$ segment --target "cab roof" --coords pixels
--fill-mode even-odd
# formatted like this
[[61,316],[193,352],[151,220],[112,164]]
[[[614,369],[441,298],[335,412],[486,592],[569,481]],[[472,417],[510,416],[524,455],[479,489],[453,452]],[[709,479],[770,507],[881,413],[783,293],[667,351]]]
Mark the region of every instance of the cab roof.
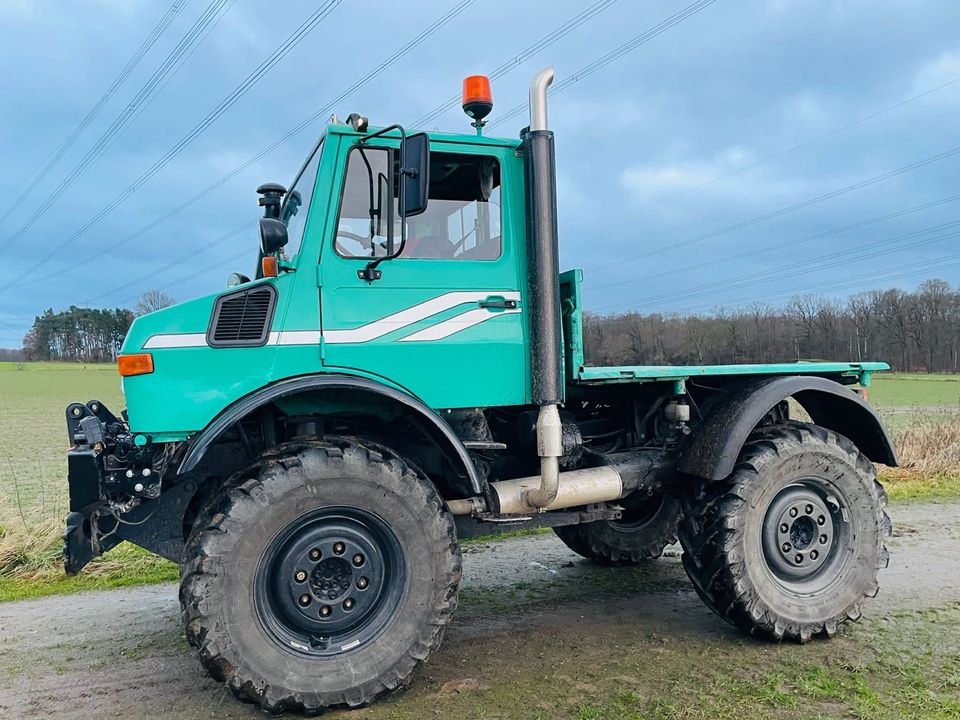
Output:
[[[519,147],[522,141],[518,138],[513,139],[497,137],[479,136],[472,132],[468,133],[454,133],[431,131],[426,132],[431,141],[451,143],[498,147]],[[372,132],[382,129],[382,126],[375,126],[371,125],[366,133],[356,132],[352,126],[345,123],[329,123],[326,128],[326,134],[331,135],[339,135],[359,138]],[[399,132],[393,131],[385,134],[385,137],[399,137]],[[410,129],[405,128],[408,135],[413,133]]]

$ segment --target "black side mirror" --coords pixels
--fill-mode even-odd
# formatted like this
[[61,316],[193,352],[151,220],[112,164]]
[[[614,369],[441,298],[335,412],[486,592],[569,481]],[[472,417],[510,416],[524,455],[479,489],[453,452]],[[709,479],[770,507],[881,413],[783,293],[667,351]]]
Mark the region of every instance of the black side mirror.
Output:
[[260,244],[261,253],[265,256],[270,255],[280,250],[287,244],[288,240],[287,227],[279,220],[273,218],[265,217],[259,220]]
[[428,202],[430,156],[428,136],[423,132],[405,137],[402,153],[404,167],[402,169],[403,195],[403,206],[401,210],[401,217],[411,217],[422,213],[426,210]]

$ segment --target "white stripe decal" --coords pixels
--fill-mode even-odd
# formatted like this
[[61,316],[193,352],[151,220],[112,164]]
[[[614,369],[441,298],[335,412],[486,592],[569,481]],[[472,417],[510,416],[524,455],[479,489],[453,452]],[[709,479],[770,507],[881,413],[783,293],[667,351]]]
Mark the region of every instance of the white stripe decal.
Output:
[[486,321],[504,315],[519,313],[520,309],[508,309],[498,312],[493,312],[487,309],[479,308],[467,312],[426,328],[407,337],[401,338],[400,342],[434,341],[442,339]]
[[[191,334],[161,334],[152,336],[143,344],[143,349],[158,349],[208,347],[206,334],[193,333]],[[318,345],[320,341],[320,332],[316,330],[297,330],[293,331],[272,331],[264,345],[269,346],[282,345],[286,346],[299,345]]]
[[[361,343],[370,341],[466,303],[477,303],[492,297],[520,301],[520,293],[513,291],[456,291],[441,295],[357,328],[342,330],[329,330],[322,334],[323,341],[330,344]],[[521,309],[507,309],[499,312],[482,308],[476,308],[419,331],[401,340],[405,342],[438,340],[500,315],[519,313]],[[149,337],[142,347],[146,350],[154,349],[208,347],[206,333],[183,333],[179,334],[160,334]],[[265,345],[276,346],[319,345],[321,338],[320,330],[286,330],[271,332]]]
[[367,342],[425,319],[431,316],[465,303],[479,302],[491,297],[502,297],[506,299],[519,300],[519,293],[514,291],[464,291],[450,292],[354,329],[344,330],[327,330],[322,334],[326,344],[358,343]]
[[274,345],[318,345],[321,337],[320,331],[316,330],[301,330],[299,331],[282,331],[275,333],[272,332],[269,340],[267,344]]
[[202,347],[207,345],[206,334],[202,333],[195,333],[193,334],[175,334],[155,335],[150,337],[143,345],[143,349],[174,348]]

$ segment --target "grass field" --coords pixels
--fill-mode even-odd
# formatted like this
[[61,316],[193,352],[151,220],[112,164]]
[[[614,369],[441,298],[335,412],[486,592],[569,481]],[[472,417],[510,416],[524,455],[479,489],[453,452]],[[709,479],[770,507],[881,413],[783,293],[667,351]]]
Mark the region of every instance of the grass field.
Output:
[[[175,566],[125,544],[107,554],[80,577],[66,580],[59,569],[60,527],[68,507],[65,452],[68,443],[64,423],[64,410],[68,402],[98,399],[117,412],[123,405],[118,376],[114,365],[0,363],[0,600],[88,587],[104,587],[176,578]],[[960,376],[938,375],[879,375],[875,376],[870,398],[894,433],[904,467],[895,471],[883,470],[883,478],[893,500],[960,495]]]
[[873,384],[870,390],[870,401],[880,409],[931,409],[943,412],[960,412],[960,375],[889,374],[881,373],[873,376]]

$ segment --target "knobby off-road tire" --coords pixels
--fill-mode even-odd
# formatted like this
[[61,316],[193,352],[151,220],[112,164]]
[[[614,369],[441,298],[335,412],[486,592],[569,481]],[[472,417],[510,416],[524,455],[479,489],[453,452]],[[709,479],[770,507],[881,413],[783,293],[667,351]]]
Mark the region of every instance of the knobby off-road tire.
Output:
[[437,647],[456,607],[461,570],[461,556],[453,521],[432,484],[387,450],[342,439],[280,449],[262,457],[214,501],[187,541],[181,576],[180,601],[188,642],[198,650],[202,664],[213,677],[225,683],[239,699],[255,702],[270,712],[293,710],[313,714],[334,706],[361,706],[408,683],[416,667]]
[[878,593],[877,571],[887,566],[890,557],[884,543],[892,530],[886,511],[886,494],[877,480],[874,466],[847,438],[818,426],[799,422],[756,430],[745,445],[733,473],[724,482],[706,483],[684,499],[684,514],[679,531],[684,566],[700,597],[717,615],[745,631],[778,640],[786,639],[804,642],[817,635],[833,636],[841,622],[859,619],[864,600]]
[[635,493],[637,497],[629,496],[620,502],[624,507],[623,517],[618,521],[606,520],[554,528],[556,535],[574,552],[601,565],[613,566],[636,565],[646,560],[660,557],[666,546],[676,542],[678,524],[682,509],[679,500],[659,493],[650,495]]

